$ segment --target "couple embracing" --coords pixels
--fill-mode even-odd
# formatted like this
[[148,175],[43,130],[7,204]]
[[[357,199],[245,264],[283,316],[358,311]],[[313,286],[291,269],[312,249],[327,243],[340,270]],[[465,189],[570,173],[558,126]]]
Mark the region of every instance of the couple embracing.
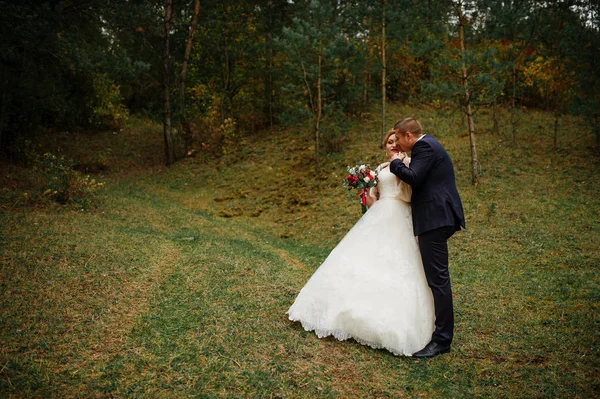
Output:
[[[300,321],[307,331],[314,331],[318,337],[333,336],[341,341],[350,338],[374,348],[384,348],[397,355],[420,357],[433,357],[449,351],[453,337],[454,317],[448,262],[448,239],[465,224],[461,201],[456,186],[452,161],[443,146],[429,134],[424,134],[420,124],[415,118],[406,118],[396,123],[393,129],[389,131],[384,142],[386,154],[390,161],[378,166],[378,185],[370,190],[367,200],[369,209],[334,249],[305,285],[288,311],[289,320]],[[411,152],[411,158],[407,157],[406,152]]]

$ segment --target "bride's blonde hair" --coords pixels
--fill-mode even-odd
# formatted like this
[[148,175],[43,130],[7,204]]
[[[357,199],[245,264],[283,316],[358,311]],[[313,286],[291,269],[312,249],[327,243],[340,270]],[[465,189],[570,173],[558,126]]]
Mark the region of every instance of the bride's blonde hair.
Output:
[[392,128],[386,134],[384,139],[382,143],[383,147],[385,148],[386,145],[389,138],[392,134],[395,134],[395,130],[396,129]]

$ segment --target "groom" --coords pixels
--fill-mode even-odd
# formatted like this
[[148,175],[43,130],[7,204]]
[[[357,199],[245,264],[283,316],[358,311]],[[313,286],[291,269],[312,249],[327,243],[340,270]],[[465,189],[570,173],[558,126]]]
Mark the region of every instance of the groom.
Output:
[[[395,154],[390,166],[390,171],[412,187],[412,198],[413,230],[418,239],[423,264],[428,284],[432,291],[435,309],[435,330],[429,343],[421,350],[413,354],[414,358],[433,357],[439,354],[449,352],[453,336],[454,317],[450,279],[448,265],[448,251],[447,240],[457,231],[465,227],[463,208],[456,186],[452,161],[443,146],[433,137],[423,133],[420,123],[415,118],[406,118],[396,123],[394,127],[396,138],[396,143],[404,153]],[[402,161],[408,151],[412,151],[410,165],[406,167]]]

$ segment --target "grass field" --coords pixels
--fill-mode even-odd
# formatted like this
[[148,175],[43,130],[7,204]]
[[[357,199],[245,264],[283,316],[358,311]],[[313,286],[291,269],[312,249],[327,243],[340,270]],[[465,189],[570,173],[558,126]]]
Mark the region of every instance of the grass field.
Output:
[[95,398],[114,397],[167,398],[587,398],[600,397],[600,160],[589,129],[577,130],[578,119],[563,119],[557,151],[552,148],[553,119],[544,113],[530,112],[519,133],[520,148],[510,146],[508,126],[498,134],[488,130],[492,123],[486,113],[476,119],[482,178],[478,186],[471,185],[468,135],[458,115],[396,105],[390,110],[390,127],[397,116],[415,115],[445,145],[454,161],[468,227],[450,240],[451,269],[457,320],[452,353],[427,360],[398,357],[354,343],[319,338],[287,320],[285,313],[301,287],[360,216],[360,206],[341,188],[346,166],[362,159],[374,165],[384,160],[378,145],[378,121],[355,122],[343,152],[323,158],[320,173],[314,171],[310,136],[296,129],[239,137],[221,158],[201,156],[186,159],[167,169],[161,166],[161,128],[144,121],[135,121],[130,129],[102,134],[57,135],[43,148],[62,152],[82,162],[102,153],[109,168],[96,178],[105,182],[92,209],[84,211],[69,205],[34,203],[23,198],[29,171],[3,164],[0,212],[0,398]]

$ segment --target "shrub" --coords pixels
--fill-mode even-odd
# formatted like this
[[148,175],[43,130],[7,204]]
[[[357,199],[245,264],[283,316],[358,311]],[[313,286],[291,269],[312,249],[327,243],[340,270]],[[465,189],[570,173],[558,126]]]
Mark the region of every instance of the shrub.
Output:
[[96,93],[96,97],[88,103],[91,110],[89,121],[92,125],[103,127],[108,127],[115,128],[123,126],[128,120],[129,116],[129,111],[122,102],[122,98],[119,86],[114,83],[106,74],[96,74],[93,79],[93,87]]
[[40,189],[44,197],[49,198],[61,204],[72,203],[87,210],[96,192],[103,184],[92,179],[77,172],[72,168],[73,162],[63,156],[60,157],[48,152],[39,157],[36,162],[36,169],[42,180]]
[[219,134],[221,150],[223,155],[227,155],[231,148],[235,148],[236,133],[236,128],[237,122],[232,118],[227,118],[219,128]]

